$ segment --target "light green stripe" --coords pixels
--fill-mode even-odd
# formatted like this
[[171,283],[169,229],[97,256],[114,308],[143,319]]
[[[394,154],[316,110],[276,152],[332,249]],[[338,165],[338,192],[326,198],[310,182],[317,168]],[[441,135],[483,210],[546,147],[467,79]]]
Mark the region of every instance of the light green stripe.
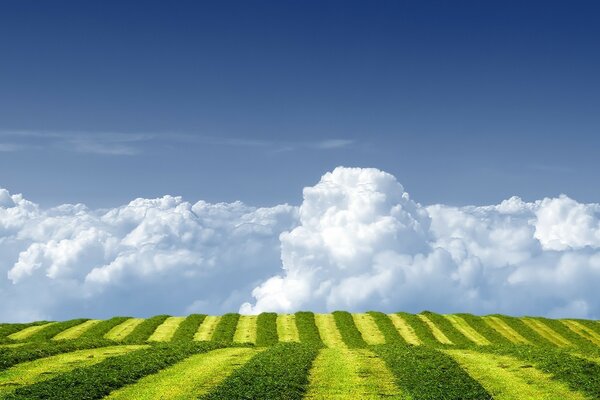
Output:
[[499,333],[513,343],[518,344],[531,344],[530,342],[513,329],[504,321],[497,317],[493,316],[485,316],[481,318],[488,324],[488,325]]
[[194,340],[199,341],[209,341],[213,338],[214,331],[220,320],[221,316],[207,316],[202,323],[198,329],[194,337]]
[[454,327],[466,337],[473,342],[478,345],[489,345],[491,344],[485,337],[480,334],[467,323],[464,319],[457,315],[444,315],[445,318],[449,320]]
[[179,326],[183,321],[186,317],[169,317],[160,325],[156,329],[153,333],[148,339],[148,341],[163,342],[170,341]]
[[249,360],[254,355],[261,351],[259,350],[247,348],[227,348],[192,356],[176,364],[157,373],[144,377],[136,383],[125,387],[110,394],[106,399],[117,400],[153,400],[158,399],[181,400],[191,400],[203,395],[219,384],[231,373]]
[[305,399],[314,400],[326,400],[330,399],[345,400],[359,399],[363,400],[388,399],[410,399],[408,395],[403,395],[395,383],[395,378],[387,368],[384,361],[379,358],[369,350],[363,349],[329,348],[321,349],[313,364],[309,377],[309,387]]
[[253,315],[243,315],[239,318],[233,340],[236,343],[256,343],[257,320],[257,316]]
[[278,337],[280,342],[299,342],[299,335],[296,324],[294,314],[279,314],[276,321]]
[[436,339],[439,342],[443,344],[453,344],[451,340],[447,338],[445,334],[425,315],[421,314],[418,314],[417,317],[419,317],[429,328],[433,335]]
[[56,323],[57,322],[50,322],[45,324],[28,327],[23,329],[8,336],[6,336],[10,339],[15,340],[22,340],[26,339],[45,328]]
[[534,368],[530,365],[513,357],[481,353],[470,350],[443,350],[454,358],[458,363],[492,395],[495,400],[533,399],[538,400],[582,400],[586,398],[583,394],[570,390],[566,384],[552,379],[552,376]]
[[89,320],[80,324],[67,329],[65,331],[61,332],[52,338],[52,340],[60,340],[75,339],[79,338],[82,334],[93,326],[102,321],[100,320]]
[[357,328],[360,332],[363,339],[368,345],[376,345],[385,343],[385,338],[371,315],[364,313],[357,313],[352,315],[354,322]]
[[414,330],[400,315],[396,314],[388,314],[388,316],[392,322],[394,326],[400,335],[408,344],[417,345],[421,345],[422,343]]
[[591,329],[577,321],[571,320],[561,320],[561,322],[574,332],[584,338],[599,346],[600,346],[600,335]]
[[90,366],[99,363],[107,358],[124,354],[128,352],[142,348],[147,346],[113,346],[88,350],[82,350],[39,359],[32,361],[22,363],[0,372],[0,396],[2,398],[19,387],[50,379],[61,374],[77,368]]
[[144,319],[138,318],[131,318],[126,320],[120,324],[114,327],[108,332],[104,336],[104,338],[111,340],[119,341],[125,338],[140,324],[144,321]]
[[347,347],[342,338],[340,333],[337,328],[333,314],[315,314],[315,323],[318,329],[321,338],[326,347]]

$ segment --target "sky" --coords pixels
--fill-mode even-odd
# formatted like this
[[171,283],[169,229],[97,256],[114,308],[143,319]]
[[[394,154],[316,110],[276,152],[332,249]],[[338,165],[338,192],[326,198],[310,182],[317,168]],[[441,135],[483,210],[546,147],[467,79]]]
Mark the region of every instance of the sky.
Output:
[[0,5],[0,304],[0,321],[170,314],[314,310],[464,312],[600,319],[600,184],[600,73],[598,1],[510,1],[237,1],[104,1],[100,2],[7,0]]
[[341,165],[379,168],[394,174],[423,204],[492,204],[516,194],[528,200],[565,193],[581,201],[596,201],[600,196],[600,186],[594,184],[600,168],[597,153],[600,142],[600,73],[598,2],[589,1],[567,2],[430,2],[384,1],[373,3],[346,1],[156,2],[118,1],[88,2],[3,1],[0,28],[0,186],[25,194],[45,206],[82,202],[93,207],[113,207],[137,197],[149,198],[170,194],[216,202],[240,200],[253,205],[298,204],[302,187],[315,184],[323,173]]

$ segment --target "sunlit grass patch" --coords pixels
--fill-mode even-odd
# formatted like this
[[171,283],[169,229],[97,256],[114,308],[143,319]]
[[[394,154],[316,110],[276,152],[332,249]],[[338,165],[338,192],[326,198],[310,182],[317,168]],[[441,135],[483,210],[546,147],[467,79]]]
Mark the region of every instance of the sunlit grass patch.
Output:
[[490,341],[480,334],[467,323],[464,319],[457,315],[444,315],[445,318],[459,331],[466,337],[473,342],[478,345],[491,345]]
[[138,318],[129,318],[120,324],[114,327],[104,335],[104,338],[111,340],[117,341],[121,341],[131,333],[134,329],[144,321],[144,319]]
[[296,324],[296,319],[294,314],[279,314],[276,321],[278,337],[280,342],[297,342],[300,340],[298,330]]
[[251,315],[242,315],[239,319],[233,339],[233,342],[240,343],[256,343],[257,320],[257,316]]
[[101,320],[89,320],[80,324],[67,329],[61,332],[52,338],[52,340],[61,340],[74,339],[78,338],[85,332],[89,329],[101,322]]
[[593,343],[598,346],[600,346],[600,335],[593,330],[582,324],[578,321],[574,320],[561,320],[560,322],[577,334]]
[[388,314],[388,315],[394,326],[402,337],[408,344],[417,345],[422,344],[414,329],[405,321],[403,317],[398,314]]
[[31,326],[25,328],[9,335],[7,337],[12,340],[23,340],[27,339],[36,334],[42,330],[47,328],[58,322],[50,322],[41,325]]
[[533,318],[526,318],[521,319],[524,323],[541,336],[552,343],[558,346],[573,346],[570,342],[541,321]]
[[315,314],[315,323],[318,329],[319,334],[325,346],[330,347],[346,347],[346,346],[338,329],[333,314]]
[[515,344],[532,344],[527,339],[522,336],[515,330],[509,326],[506,322],[495,316],[486,316],[482,318],[487,324],[498,332],[510,341]]
[[194,336],[194,340],[199,341],[209,341],[212,339],[215,329],[219,322],[221,317],[219,316],[206,316],[206,317],[201,324],[198,329],[198,330]]
[[355,324],[365,342],[369,345],[385,344],[386,342],[385,338],[372,316],[368,314],[362,313],[357,313],[352,315]]
[[423,314],[418,314],[417,317],[426,324],[433,335],[438,342],[442,344],[453,344],[451,340],[446,336],[432,320],[427,316]]
[[169,317],[160,325],[156,329],[148,339],[148,341],[170,341],[181,323],[185,320],[185,317]]

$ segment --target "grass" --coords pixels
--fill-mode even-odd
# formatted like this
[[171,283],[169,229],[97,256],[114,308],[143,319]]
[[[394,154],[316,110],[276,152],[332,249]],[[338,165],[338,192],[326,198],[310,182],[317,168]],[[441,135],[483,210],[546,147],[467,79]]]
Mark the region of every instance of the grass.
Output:
[[257,318],[256,341],[256,345],[261,346],[270,346],[278,343],[279,339],[277,325],[277,313],[261,313]]
[[194,336],[198,330],[199,327],[207,316],[203,314],[191,314],[179,325],[172,338],[173,341],[192,340],[194,339]]
[[230,374],[236,369],[245,364],[258,351],[248,348],[224,348],[192,356],[153,375],[147,376],[135,383],[113,392],[105,399],[110,400],[127,400],[131,399],[142,400],[167,399],[174,400],[195,399],[205,394],[218,385]]
[[478,333],[486,338],[490,343],[494,344],[507,345],[513,343],[513,342],[489,324],[481,317],[470,314],[464,313],[454,314],[462,319],[469,325]]
[[413,399],[426,400],[452,399],[473,400],[491,399],[490,395],[481,385],[462,369],[456,361],[446,354],[427,346],[399,346],[381,345],[373,348],[376,353],[385,360],[388,367],[395,376],[398,387],[410,395]]
[[236,313],[227,313],[222,316],[213,333],[212,340],[224,343],[232,343],[236,330],[238,322],[240,315]]
[[371,345],[386,344],[386,339],[378,325],[370,314],[351,314],[355,325],[358,330],[364,341],[367,345]]
[[177,330],[179,326],[185,319],[185,317],[169,317],[160,325],[156,329],[148,339],[151,342],[155,341],[160,342],[170,341],[174,335]]
[[221,318],[220,316],[206,316],[194,336],[194,340],[201,341],[208,341],[212,340],[213,335],[216,328]]
[[280,342],[299,342],[300,338],[297,326],[296,325],[296,316],[293,314],[279,314],[276,321],[278,338]]
[[[465,335],[449,320],[442,315],[431,312],[425,311],[420,314],[430,320],[442,333],[445,337],[449,339],[452,344],[462,346],[468,346],[474,344],[474,341],[471,340]],[[469,326],[465,324],[467,328]]]
[[348,347],[353,348],[363,348],[367,346],[367,344],[363,338],[360,332],[357,328],[355,324],[353,316],[349,312],[343,311],[336,311],[332,313],[335,320],[335,322],[344,342]]
[[366,314],[370,315],[375,324],[376,324],[379,331],[383,335],[384,339],[384,343],[391,344],[405,344],[407,343],[401,335],[389,316],[381,312],[370,311]]
[[483,385],[486,390],[492,395],[495,400],[532,399],[544,400],[563,399],[568,400],[573,399],[582,400],[586,398],[581,393],[570,391],[567,385],[552,379],[551,375],[534,368],[529,364],[514,357],[504,355],[486,354],[470,350],[444,350],[447,354],[451,355],[470,375]]
[[583,347],[598,346],[592,341],[588,337],[582,336],[570,329],[564,324],[560,320],[556,320],[547,318],[539,317],[534,318],[539,321],[570,343],[571,346]]
[[57,400],[82,400],[101,399],[112,391],[133,383],[143,377],[157,372],[167,367],[175,364],[194,354],[201,353],[214,349],[216,345],[211,343],[178,342],[177,344],[159,344],[131,352],[122,356],[109,358],[95,365],[85,368],[78,368],[48,380],[19,388],[6,398],[13,400],[34,400],[38,399]]
[[256,343],[257,335],[257,316],[240,316],[233,339],[233,342],[240,343]]
[[453,343],[435,323],[431,320],[429,315],[421,314],[416,315],[427,327],[433,336],[439,343],[443,344],[447,344],[451,345]]
[[563,320],[559,322],[562,322],[566,327],[595,345],[600,347],[600,334],[596,333],[596,332],[580,322],[576,320]]
[[76,339],[78,338],[89,329],[101,322],[100,320],[90,320],[74,326],[63,331],[57,334],[56,336],[52,337],[52,340],[65,340]]
[[[390,320],[403,340],[409,344],[416,345],[422,344],[422,342],[415,330],[407,321],[406,316],[402,316],[400,312],[396,314],[389,314],[388,316]],[[430,332],[425,332],[434,340],[436,340],[432,337]]]
[[315,347],[294,343],[280,343],[261,352],[226,378],[223,383],[208,394],[199,398],[204,400],[269,399],[275,399],[298,400],[302,399],[308,384],[308,374],[314,359],[318,351]]
[[81,334],[80,339],[102,339],[110,330],[124,322],[130,318],[117,316],[106,320],[102,320],[85,331]]
[[338,329],[334,316],[331,314],[315,314],[315,323],[318,329],[319,334],[324,345],[331,348],[336,347],[346,347],[346,344]]
[[8,339],[13,340],[25,340],[36,334],[40,331],[47,328],[52,325],[57,323],[55,322],[49,322],[42,324],[38,325],[28,326],[22,329],[16,331],[7,336]]
[[0,324],[0,343],[4,343],[12,341],[12,339],[9,339],[8,336],[28,328],[46,324],[48,321],[38,321],[30,323],[6,323]]
[[305,398],[309,400],[346,399],[364,399],[364,400],[385,398],[394,399],[406,399],[410,398],[396,387],[394,377],[387,368],[384,361],[374,355],[371,351],[364,349],[327,348],[321,350],[315,360],[309,376],[309,388]]
[[572,346],[570,342],[541,321],[533,318],[522,318],[521,321],[530,328],[549,342],[557,346],[561,347]]
[[487,316],[482,318],[485,323],[508,340],[509,341],[514,344],[531,344],[531,342],[521,335],[509,325],[504,321],[497,316]]
[[503,355],[511,356],[527,362],[542,371],[551,375],[554,380],[560,381],[568,385],[571,390],[580,391],[585,394],[594,399],[600,399],[600,364],[569,354],[568,350],[554,347],[522,346],[489,346],[480,348],[482,352],[488,352]]
[[0,397],[5,396],[20,387],[49,379],[74,369],[93,365],[98,363],[109,357],[117,356],[141,348],[141,346],[112,346],[93,349],[80,350],[39,359],[33,361],[21,363],[6,370],[0,372]]
[[155,331],[169,316],[167,315],[158,315],[144,320],[133,329],[130,334],[126,336],[123,340],[124,343],[133,344],[142,343],[146,342],[149,338]]
[[323,341],[321,337],[318,329],[316,325],[316,321],[315,314],[311,312],[296,312],[295,315],[295,321],[300,341],[302,343],[319,347],[324,345]]
[[551,346],[554,344],[541,335],[526,324],[519,318],[502,315],[493,315],[501,320],[513,330],[517,332],[521,336],[526,339],[529,343],[542,346]]
[[28,341],[42,341],[49,340],[56,336],[62,332],[71,328],[79,325],[85,323],[88,319],[74,319],[72,320],[52,323],[47,325],[43,328],[29,336],[27,338]]
[[128,318],[121,323],[116,325],[105,334],[104,338],[111,340],[117,341],[121,341],[131,333],[137,326],[141,324],[144,320],[140,318]]
[[490,345],[491,343],[487,338],[480,334],[472,327],[467,323],[465,319],[457,315],[443,315],[452,325],[452,326],[469,340],[474,343],[478,345]]

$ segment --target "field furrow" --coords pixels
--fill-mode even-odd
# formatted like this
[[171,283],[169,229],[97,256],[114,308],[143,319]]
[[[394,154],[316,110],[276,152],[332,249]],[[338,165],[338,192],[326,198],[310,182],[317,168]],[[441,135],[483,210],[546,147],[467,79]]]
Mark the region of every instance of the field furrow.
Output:
[[326,348],[321,350],[314,362],[309,377],[309,387],[305,399],[316,400],[336,399],[341,400],[346,399],[350,400],[355,399],[410,399],[407,395],[402,393],[395,384],[395,378],[387,368],[386,363],[369,350],[363,349]]
[[172,366],[162,370],[156,374],[145,377],[133,384],[113,392],[106,398],[112,400],[153,400],[158,399],[181,400],[191,400],[207,393],[219,384],[236,369],[243,365],[253,356],[257,354],[257,350],[246,348],[227,348],[214,350],[210,352],[194,355]]
[[385,344],[386,342],[385,336],[383,335],[373,317],[369,314],[359,313],[361,314],[352,314],[353,319],[356,326],[365,342],[369,345]]
[[315,347],[296,343],[280,343],[261,352],[231,374],[217,387],[208,394],[199,398],[206,400],[212,400],[275,399],[298,400],[302,399],[308,384],[308,374],[314,359],[319,351]]
[[530,342],[513,329],[505,322],[499,318],[495,316],[486,316],[482,318],[488,325],[499,333],[512,343],[517,344],[531,344]]
[[67,329],[61,332],[52,338],[52,340],[59,340],[76,339],[78,338],[94,326],[101,322],[101,320],[89,320],[85,322]]
[[245,316],[240,316],[233,339],[233,342],[238,343],[256,343],[257,325],[257,317],[248,315],[249,316],[243,315]]
[[117,341],[121,341],[130,334],[131,334],[134,329],[144,321],[143,319],[139,318],[130,318],[115,326],[107,332],[104,336],[104,338],[111,340]]
[[407,344],[417,345],[421,345],[422,343],[412,326],[410,326],[404,318],[398,314],[389,314],[388,316],[392,322],[397,331],[401,336]]
[[533,330],[541,336],[552,343],[558,346],[573,346],[569,341],[553,330],[541,321],[536,319],[530,318],[522,318],[522,321]]
[[299,342],[300,340],[298,330],[296,324],[296,319],[294,314],[279,314],[276,321],[278,338],[280,342]]
[[573,320],[563,320],[559,321],[575,333],[586,339],[595,345],[600,346],[600,335],[591,329],[577,321]]
[[422,314],[418,314],[417,317],[427,325],[432,334],[439,343],[444,344],[453,344],[452,342],[440,329],[427,315]]
[[486,338],[480,334],[467,323],[464,319],[457,315],[443,315],[453,326],[453,327],[475,344],[480,345],[489,345],[492,343]]
[[332,314],[315,314],[314,319],[315,319],[315,323],[318,329],[319,335],[324,345],[331,348],[340,347],[347,347],[337,327],[335,319]]
[[529,364],[514,357],[481,353],[470,350],[444,350],[452,357],[497,400],[533,399],[540,400],[582,400],[586,398],[582,393],[570,390],[568,386],[561,382],[553,380],[551,375],[534,368]]
[[4,397],[15,390],[19,387],[50,379],[56,376],[74,369],[94,365],[110,357],[121,355],[142,348],[142,346],[128,345],[123,346],[115,346],[76,351],[48,357],[18,364],[6,370],[0,372],[0,398]]
[[220,316],[206,316],[194,336],[194,340],[199,341],[208,341],[212,340],[216,327],[219,323],[221,318]]
[[156,329],[148,339],[148,341],[153,342],[153,341],[160,342],[170,341],[174,335],[179,326],[185,319],[185,317],[169,317],[160,325]]

